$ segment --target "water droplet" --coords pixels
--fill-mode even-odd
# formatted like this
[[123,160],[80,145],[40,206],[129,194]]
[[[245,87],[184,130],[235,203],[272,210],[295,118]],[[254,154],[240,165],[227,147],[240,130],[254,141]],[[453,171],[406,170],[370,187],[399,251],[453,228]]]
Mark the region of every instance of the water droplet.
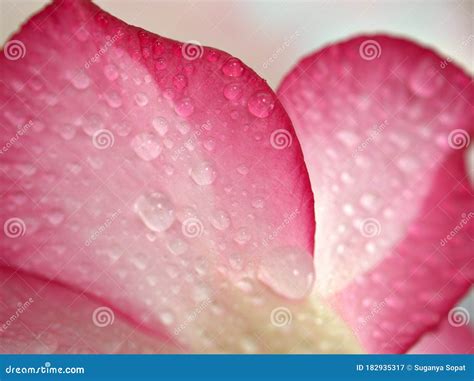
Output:
[[264,207],[265,203],[263,199],[262,198],[258,198],[252,201],[252,206],[257,209],[260,209]]
[[176,255],[180,255],[186,252],[188,248],[188,246],[186,242],[178,238],[168,242],[167,247],[172,253]]
[[231,220],[228,214],[228,213],[223,210],[216,210],[211,216],[210,221],[213,227],[221,231],[226,230],[230,225]]
[[258,279],[277,293],[285,297],[292,299],[298,299],[302,298],[310,292],[314,281],[313,257],[308,253],[295,247],[286,246],[267,251],[262,254],[260,265],[258,271]]
[[187,79],[185,75],[181,74],[177,74],[173,79],[173,85],[174,85],[176,89],[180,90],[184,89],[187,85]]
[[117,92],[113,91],[111,92],[109,92],[104,95],[106,101],[110,107],[115,108],[119,108],[122,104],[122,100],[120,96]]
[[72,83],[75,88],[82,90],[87,88],[90,84],[90,79],[84,72],[80,72],[72,79]]
[[163,324],[168,325],[170,325],[174,323],[174,317],[172,313],[170,312],[164,312],[159,315],[161,320]]
[[131,145],[136,154],[142,159],[146,161],[150,161],[156,158],[160,155],[162,148],[160,144],[152,133],[142,133],[132,138]]
[[409,80],[409,85],[414,94],[418,95],[420,97],[425,97],[425,98],[433,96],[437,92],[438,92],[443,85],[444,79],[440,72],[439,64],[431,59],[426,59],[419,64],[417,68],[413,72]]
[[146,95],[146,94],[140,92],[140,93],[135,94],[135,98],[134,96],[135,101],[138,106],[143,107],[147,105],[149,101],[147,96]]
[[237,100],[241,97],[242,93],[242,89],[239,83],[231,83],[227,84],[224,88],[224,96],[229,100]]
[[273,97],[270,93],[266,92],[257,92],[251,96],[248,102],[248,109],[251,114],[259,118],[265,118],[269,116],[272,112],[274,108],[275,102]]
[[166,68],[167,67],[167,63],[165,59],[161,57],[156,60],[155,68],[158,70],[162,70]]
[[237,172],[242,175],[246,175],[250,172],[249,171],[248,167],[244,165],[240,165],[237,169]]
[[154,128],[160,135],[160,136],[164,136],[167,132],[169,127],[169,124],[166,118],[162,117],[157,117],[153,119],[152,124]]
[[209,185],[215,181],[217,174],[213,166],[210,162],[200,162],[193,167],[191,171],[191,176],[195,183],[199,185]]
[[183,99],[175,105],[175,111],[179,116],[183,117],[187,117],[191,115],[194,111],[194,106],[190,98],[186,98],[184,99]]
[[111,64],[104,66],[104,73],[107,79],[111,81],[112,81],[116,80],[119,76],[119,74],[118,70],[116,66],[112,64]]
[[236,58],[231,58],[226,61],[222,67],[222,71],[226,76],[233,77],[239,77],[243,74],[244,70],[244,67],[240,60]]
[[119,136],[126,136],[130,133],[132,129],[130,125],[129,124],[125,122],[121,122],[113,125],[112,128]]
[[166,231],[173,223],[175,219],[174,207],[171,201],[164,195],[158,192],[155,192],[147,195],[142,195],[135,201],[134,210],[140,217],[143,223],[151,230],[158,232]]
[[64,219],[65,216],[64,215],[62,211],[58,210],[55,210],[48,212],[46,216],[48,220],[51,224],[56,226],[60,224]]
[[237,231],[235,237],[234,235],[234,239],[238,244],[243,245],[247,243],[251,239],[251,235],[249,231],[245,228],[239,228]]

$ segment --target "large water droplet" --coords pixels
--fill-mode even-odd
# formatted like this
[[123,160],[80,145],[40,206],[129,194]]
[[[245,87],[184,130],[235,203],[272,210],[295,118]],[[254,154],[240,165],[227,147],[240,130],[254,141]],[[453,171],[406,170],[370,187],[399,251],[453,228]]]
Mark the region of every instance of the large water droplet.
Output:
[[286,246],[266,251],[262,255],[260,265],[258,271],[258,279],[277,293],[285,297],[293,299],[298,299],[302,298],[310,292],[314,281],[313,257],[308,253],[295,247]]
[[213,183],[217,176],[217,174],[213,166],[210,162],[199,162],[192,168],[191,172],[191,176],[195,183],[199,185],[209,185]]
[[80,72],[71,80],[73,81],[71,81],[74,87],[81,90],[86,89],[90,84],[90,79],[84,72]]
[[155,130],[162,136],[163,136],[167,133],[169,126],[169,124],[166,118],[162,117],[157,117],[152,120],[152,124]]
[[184,99],[183,99],[175,105],[175,111],[179,116],[183,117],[187,117],[191,115],[194,111],[194,106],[190,98],[186,98]]
[[210,221],[213,227],[217,229],[222,231],[227,229],[230,225],[230,218],[227,212],[223,210],[216,210],[211,216]]
[[152,133],[141,133],[134,137],[131,142],[131,145],[136,154],[142,159],[146,161],[150,161],[156,158],[160,155],[162,149],[160,144]]
[[226,61],[222,67],[222,71],[226,76],[235,77],[239,77],[243,74],[244,70],[244,67],[240,60],[236,58],[231,58]]
[[111,64],[110,65],[106,65],[104,68],[104,73],[106,77],[109,81],[113,81],[117,79],[119,77],[119,73],[117,68],[115,65]]
[[269,116],[272,112],[275,104],[273,96],[267,92],[257,92],[251,96],[248,102],[248,109],[251,114],[259,118],[265,118]]
[[229,100],[236,100],[240,98],[242,94],[242,89],[239,83],[230,83],[225,86],[223,92],[224,92],[224,96]]
[[149,101],[147,95],[141,92],[134,95],[136,96],[134,97],[135,101],[138,106],[143,107],[147,105]]
[[143,223],[151,230],[158,232],[162,232],[168,229],[173,224],[175,217],[174,207],[171,201],[165,196],[158,192],[157,192],[146,195],[142,195],[135,201],[134,210],[140,217]]

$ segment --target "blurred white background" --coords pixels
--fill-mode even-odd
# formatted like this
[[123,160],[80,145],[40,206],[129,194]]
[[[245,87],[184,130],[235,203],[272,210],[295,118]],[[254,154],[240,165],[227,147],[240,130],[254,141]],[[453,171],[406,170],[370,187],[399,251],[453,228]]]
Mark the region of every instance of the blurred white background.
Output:
[[[307,1],[211,1],[189,0],[162,1],[157,0],[97,0],[96,3],[109,12],[127,22],[161,35],[181,41],[196,40],[203,44],[224,50],[240,58],[276,88],[283,75],[302,57],[325,45],[360,33],[383,32],[412,38],[423,44],[433,47],[444,55],[450,56],[472,73],[474,36],[473,23],[474,0],[425,0],[411,1],[407,0],[389,1],[385,0]],[[9,36],[18,29],[22,22],[48,2],[44,0],[0,0],[0,43],[4,43]],[[276,59],[272,62],[267,61],[276,54]]]

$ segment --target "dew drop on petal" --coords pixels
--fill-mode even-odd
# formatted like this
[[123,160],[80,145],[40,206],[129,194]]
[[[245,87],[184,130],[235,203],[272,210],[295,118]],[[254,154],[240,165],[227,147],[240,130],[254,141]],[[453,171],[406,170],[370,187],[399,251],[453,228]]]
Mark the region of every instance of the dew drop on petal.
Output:
[[233,77],[239,77],[243,74],[244,70],[244,67],[240,60],[236,58],[231,58],[226,61],[222,67],[222,71],[226,76]]
[[205,162],[200,162],[195,165],[191,170],[191,176],[195,183],[199,185],[208,185],[212,184],[215,180],[217,176],[217,174],[212,164],[209,162],[203,161]]
[[229,100],[237,100],[241,97],[242,93],[242,89],[240,85],[241,84],[234,83],[230,83],[225,86],[223,92],[225,97]]
[[134,96],[135,101],[138,106],[143,107],[147,105],[149,101],[147,96],[143,93],[140,92],[140,93],[135,94],[135,98]]
[[175,111],[179,116],[183,117],[187,117],[191,115],[194,111],[194,106],[190,98],[186,98],[184,99],[183,99],[175,105]]
[[73,78],[71,82],[72,82],[73,86],[77,89],[83,90],[89,87],[90,83],[90,79],[84,72],[80,72]]
[[141,133],[134,137],[131,142],[131,145],[136,154],[142,159],[146,161],[150,161],[156,158],[160,155],[162,149],[160,144],[154,135],[150,133]]
[[133,207],[135,212],[138,214],[144,224],[151,230],[157,232],[161,232],[165,231],[173,224],[175,217],[174,204],[165,196],[157,191],[153,193],[139,196],[135,202]]
[[210,221],[211,223],[214,228],[221,231],[226,230],[230,225],[230,218],[227,212],[223,210],[218,210],[211,214]]
[[269,116],[272,112],[275,104],[274,98],[269,92],[257,92],[253,94],[250,98],[248,102],[248,109],[251,114],[259,118],[265,118]]

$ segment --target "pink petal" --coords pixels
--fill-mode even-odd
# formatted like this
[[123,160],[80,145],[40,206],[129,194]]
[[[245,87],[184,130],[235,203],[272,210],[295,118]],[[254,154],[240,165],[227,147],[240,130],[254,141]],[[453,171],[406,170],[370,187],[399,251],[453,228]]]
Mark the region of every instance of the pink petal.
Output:
[[474,354],[474,333],[472,327],[468,326],[469,325],[454,326],[446,320],[436,328],[437,329],[423,336],[419,342],[411,348],[409,353],[416,354]]
[[[123,23],[88,2],[57,1],[29,20],[5,47],[0,63],[1,147],[1,222],[5,228],[0,241],[2,263],[99,298],[137,325],[161,337],[172,337],[191,350],[216,351],[227,340],[232,347],[232,336],[219,335],[221,327],[211,322],[238,304],[229,298],[231,287],[249,289],[246,283],[258,280],[284,298],[278,300],[301,299],[309,292],[314,277],[312,259],[314,228],[313,198],[301,150],[287,115],[266,83],[236,58],[218,50],[171,41]],[[237,332],[244,331],[249,323],[244,315],[226,323]],[[239,297],[257,301],[257,296],[241,293]],[[206,323],[210,333],[203,332]]]
[[181,348],[174,346],[171,340],[156,340],[153,334],[138,327],[132,327],[127,319],[116,311],[98,300],[93,300],[85,294],[72,292],[53,281],[51,282],[9,269],[0,267],[0,353],[121,353],[138,352],[142,353],[181,352]]
[[470,77],[452,62],[410,41],[379,35],[357,38],[330,46],[303,59],[284,80],[279,90],[280,97],[292,119],[302,144],[315,194],[318,225],[316,238],[317,286],[332,302],[350,324],[367,350],[371,352],[403,352],[423,333],[434,327],[467,289],[473,277],[472,244],[473,230],[472,191],[464,165],[464,154],[471,138],[474,95]]

